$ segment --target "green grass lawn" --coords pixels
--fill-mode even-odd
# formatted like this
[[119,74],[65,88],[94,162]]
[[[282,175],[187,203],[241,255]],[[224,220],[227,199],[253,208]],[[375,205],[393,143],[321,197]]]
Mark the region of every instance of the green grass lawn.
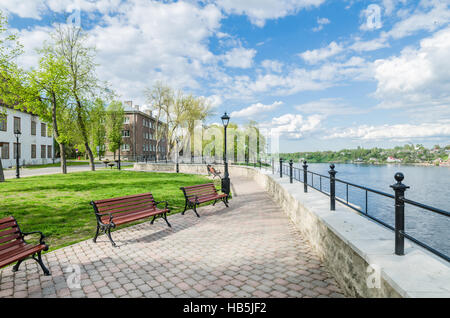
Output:
[[184,207],[184,198],[180,187],[211,182],[211,180],[203,176],[183,174],[108,170],[89,172],[70,173],[66,175],[57,174],[53,175],[30,177],[19,179],[12,179],[0,184],[0,218],[11,215],[15,216],[22,230],[27,232],[40,229],[47,237],[46,241],[50,246],[51,250],[93,237],[96,227],[96,219],[90,201],[147,192],[152,192],[157,201],[167,200],[172,212],[181,212]]
[[[28,165],[22,166],[23,168],[32,169],[36,169],[54,167],[59,167],[62,165],[59,163],[53,163],[51,164],[32,165]],[[82,161],[76,162],[78,161],[69,161],[65,164],[67,164],[67,166],[85,166],[89,165],[89,162]],[[100,163],[99,161],[98,164]]]

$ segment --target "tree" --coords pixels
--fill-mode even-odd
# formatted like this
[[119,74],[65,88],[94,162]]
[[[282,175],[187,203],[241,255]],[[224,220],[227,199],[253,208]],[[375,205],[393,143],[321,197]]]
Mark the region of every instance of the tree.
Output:
[[107,106],[106,115],[107,137],[109,150],[114,153],[115,158],[116,149],[120,151],[120,147],[122,139],[122,129],[125,117],[124,108],[121,102],[117,101],[112,101],[108,107]]
[[53,135],[58,144],[60,149],[61,169],[63,174],[67,174],[66,152],[66,148],[73,135],[72,122],[68,103],[70,92],[70,82],[68,69],[62,59],[54,56],[48,46],[40,52],[44,55],[40,60],[38,68],[28,73],[28,94],[24,94],[26,101],[23,105],[30,111],[37,114],[43,119],[51,124]]
[[102,99],[98,98],[95,102],[90,112],[89,120],[90,118],[89,124],[91,132],[91,143],[95,156],[101,157],[104,153],[106,141],[106,113],[105,104]]
[[73,100],[74,107],[78,129],[89,159],[91,170],[95,171],[94,157],[91,149],[89,145],[89,131],[88,126],[91,101],[94,97],[106,92],[106,88],[101,86],[96,76],[95,72],[96,64],[94,63],[95,53],[95,49],[85,45],[86,41],[86,36],[80,27],[72,25],[63,26],[59,25],[54,36],[54,45],[53,49],[56,56],[64,61],[68,68],[71,85],[70,86],[71,96]]
[[[165,135],[167,139],[169,129],[169,125],[171,121],[171,110],[174,104],[174,94],[172,89],[168,86],[164,84],[160,81],[157,81],[152,88],[147,88],[145,91],[146,99],[149,104],[151,109],[156,115],[155,129],[156,145],[156,159],[159,160],[159,151],[161,142],[164,138]],[[162,123],[162,119],[166,119],[166,124]],[[168,142],[166,142],[166,147],[167,149]],[[166,150],[166,156],[168,151]]]

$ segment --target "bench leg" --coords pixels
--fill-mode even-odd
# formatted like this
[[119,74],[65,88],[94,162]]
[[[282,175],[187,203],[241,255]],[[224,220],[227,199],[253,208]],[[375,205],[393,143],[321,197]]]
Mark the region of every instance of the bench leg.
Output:
[[164,213],[162,216],[163,218],[166,222],[169,227],[172,227],[170,223],[168,221],[167,217],[167,213]]
[[224,197],[222,200],[226,207],[230,207],[229,206],[227,202],[227,198],[229,197]]
[[197,213],[196,204],[194,204],[193,209],[197,217],[199,217],[201,216]]
[[97,238],[99,234],[100,228],[101,227],[97,224],[96,234],[95,235],[93,239],[93,242],[96,243]]
[[217,199],[215,199],[213,205],[214,207],[217,201]]
[[151,224],[153,225],[156,218],[156,215],[155,215],[150,223]]
[[183,210],[182,215],[184,215],[187,209],[188,205],[188,201],[186,199],[185,207],[184,208],[184,212]]
[[12,269],[13,272],[17,272],[19,269],[19,267],[24,260],[22,259],[21,261],[20,259]]
[[36,260],[41,267],[43,271],[45,276],[50,276],[51,274],[44,264],[41,256],[41,252],[40,250],[37,254],[37,258],[36,259],[33,255],[33,259]]
[[111,229],[109,226],[106,232],[107,235],[112,244],[113,247],[116,247],[116,244],[113,240],[111,236]]

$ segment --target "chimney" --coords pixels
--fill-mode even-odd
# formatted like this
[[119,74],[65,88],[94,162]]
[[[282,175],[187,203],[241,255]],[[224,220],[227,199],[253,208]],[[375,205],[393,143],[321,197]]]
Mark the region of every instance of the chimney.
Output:
[[129,105],[127,106],[132,107],[132,101],[125,101],[124,104]]
[[135,105],[134,107],[136,111],[140,111],[140,106],[139,105]]
[[152,117],[152,111],[148,109],[144,112],[151,117]]

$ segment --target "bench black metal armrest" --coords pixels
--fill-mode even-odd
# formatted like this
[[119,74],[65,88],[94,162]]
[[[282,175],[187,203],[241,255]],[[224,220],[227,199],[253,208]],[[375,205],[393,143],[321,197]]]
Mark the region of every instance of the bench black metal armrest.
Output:
[[165,209],[168,209],[168,202],[166,201],[155,201],[155,205],[157,205],[161,203],[165,203]]
[[46,245],[47,246],[45,250],[49,249],[48,248],[48,247],[44,241],[45,237],[45,235],[40,231],[34,231],[30,232],[22,232],[22,237],[24,237],[28,235],[36,234],[40,234],[40,238],[39,240],[40,244]]
[[99,213],[95,212],[95,213],[98,218],[98,220],[101,220],[101,216],[109,215],[109,223],[112,224],[113,224],[112,220],[113,218],[113,214],[111,213]]

